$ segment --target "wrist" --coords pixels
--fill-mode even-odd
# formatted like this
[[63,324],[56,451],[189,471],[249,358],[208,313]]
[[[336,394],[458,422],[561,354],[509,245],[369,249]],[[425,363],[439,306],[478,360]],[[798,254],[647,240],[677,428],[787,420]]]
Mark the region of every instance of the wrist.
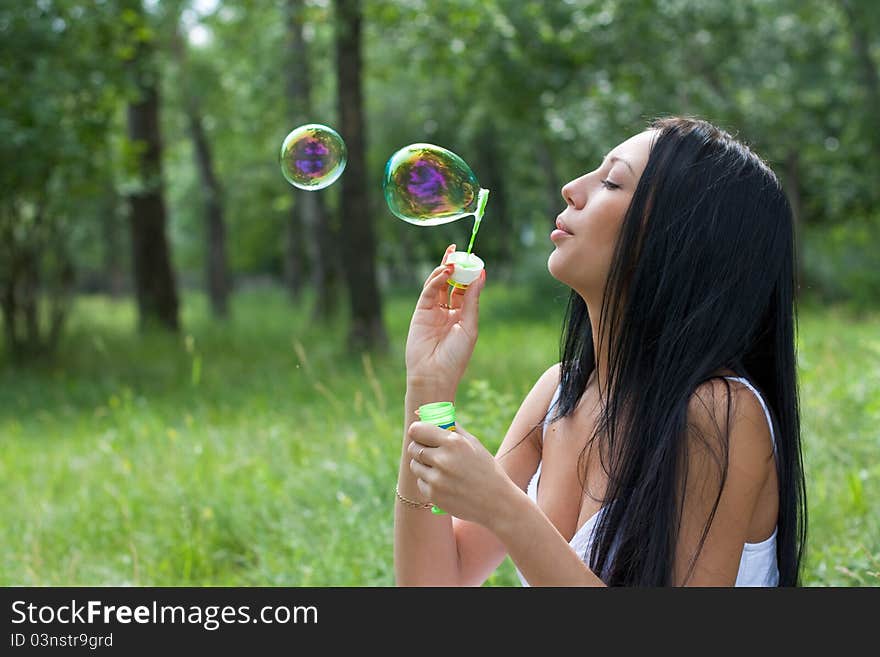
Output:
[[490,519],[485,526],[493,532],[502,542],[506,542],[514,529],[518,524],[525,510],[524,505],[531,501],[523,490],[518,487],[511,479],[507,478],[507,483],[501,495],[497,496],[498,504]]
[[445,381],[441,379],[413,376],[414,377],[407,376],[406,385],[406,393],[408,397],[423,399],[424,398],[430,401],[447,401],[454,402],[455,395],[457,390],[457,383],[451,386],[448,380]]

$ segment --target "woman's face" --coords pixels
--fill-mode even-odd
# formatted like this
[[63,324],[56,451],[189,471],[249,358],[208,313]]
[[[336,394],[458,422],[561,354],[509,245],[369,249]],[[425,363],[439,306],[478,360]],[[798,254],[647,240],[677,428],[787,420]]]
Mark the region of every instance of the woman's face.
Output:
[[557,218],[557,228],[549,237],[556,247],[548,258],[548,269],[553,276],[574,289],[586,298],[601,295],[609,270],[614,249],[623,219],[648,159],[652,142],[657,135],[657,130],[647,130],[628,139],[610,151],[599,168],[567,183],[561,190],[567,206]]

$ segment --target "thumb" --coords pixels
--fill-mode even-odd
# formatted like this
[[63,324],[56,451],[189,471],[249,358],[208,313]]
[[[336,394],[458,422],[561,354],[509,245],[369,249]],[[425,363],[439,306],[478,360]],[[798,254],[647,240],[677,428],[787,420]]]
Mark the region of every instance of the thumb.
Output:
[[469,334],[476,335],[478,331],[479,305],[479,297],[482,290],[485,285],[486,277],[485,268],[481,273],[480,279],[468,287],[463,296],[462,303],[462,324]]

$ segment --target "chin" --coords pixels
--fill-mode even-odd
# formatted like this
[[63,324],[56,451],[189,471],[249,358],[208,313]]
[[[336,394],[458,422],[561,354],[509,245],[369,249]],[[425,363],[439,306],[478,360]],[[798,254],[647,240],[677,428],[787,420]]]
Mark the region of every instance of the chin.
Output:
[[564,258],[556,249],[548,256],[547,266],[548,272],[557,280],[574,290],[590,289],[592,287],[585,278],[585,272],[573,272],[566,268]]
[[564,275],[564,271],[559,262],[558,261],[558,249],[554,249],[554,251],[550,253],[547,263],[547,269],[552,276],[561,282],[567,284],[568,283]]

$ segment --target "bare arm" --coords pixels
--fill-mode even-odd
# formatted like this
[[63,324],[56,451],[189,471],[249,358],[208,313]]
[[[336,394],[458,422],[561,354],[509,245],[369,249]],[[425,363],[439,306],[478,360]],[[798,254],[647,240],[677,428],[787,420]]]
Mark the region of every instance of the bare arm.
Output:
[[[435,515],[426,510],[409,507],[397,501],[395,511],[395,574],[398,585],[431,585],[476,586],[481,585],[503,560],[507,553],[504,543],[489,529],[480,524],[445,515]],[[534,430],[546,411],[559,380],[559,364],[546,370],[525,398],[496,454],[496,459],[516,487],[524,491],[540,458],[540,426]],[[403,446],[398,483],[402,496],[419,501],[425,500],[416,485],[416,479],[409,467],[410,456],[406,451],[411,441],[407,434],[408,427],[418,419],[414,410],[424,403],[451,399],[450,393],[428,387],[411,386],[407,391]]]
[[[408,506],[395,499],[394,562],[396,583],[401,586],[448,586],[457,584],[459,568],[459,557],[452,529],[452,518],[447,515],[436,515],[425,509]],[[409,467],[410,458],[407,449],[411,441],[407,433],[410,425],[419,419],[415,412],[420,405],[431,402],[452,400],[455,394],[438,390],[434,392],[430,387],[408,386],[405,399],[404,437],[398,478],[398,489],[403,497],[418,502],[428,502],[418,489],[415,478]]]
[[[557,363],[544,372],[527,395],[517,412],[497,452],[495,457],[510,479],[521,491],[525,491],[541,457],[542,428],[532,429],[544,417],[559,381],[559,364]],[[496,570],[508,553],[507,547],[493,531],[478,523],[455,518],[453,524],[460,556],[460,584],[467,586],[479,586]]]
[[538,506],[522,490],[517,490],[505,508],[509,511],[500,515],[493,525],[493,530],[507,548],[512,559],[530,586],[550,586],[565,587],[580,586],[601,587],[606,585],[584,562]]

